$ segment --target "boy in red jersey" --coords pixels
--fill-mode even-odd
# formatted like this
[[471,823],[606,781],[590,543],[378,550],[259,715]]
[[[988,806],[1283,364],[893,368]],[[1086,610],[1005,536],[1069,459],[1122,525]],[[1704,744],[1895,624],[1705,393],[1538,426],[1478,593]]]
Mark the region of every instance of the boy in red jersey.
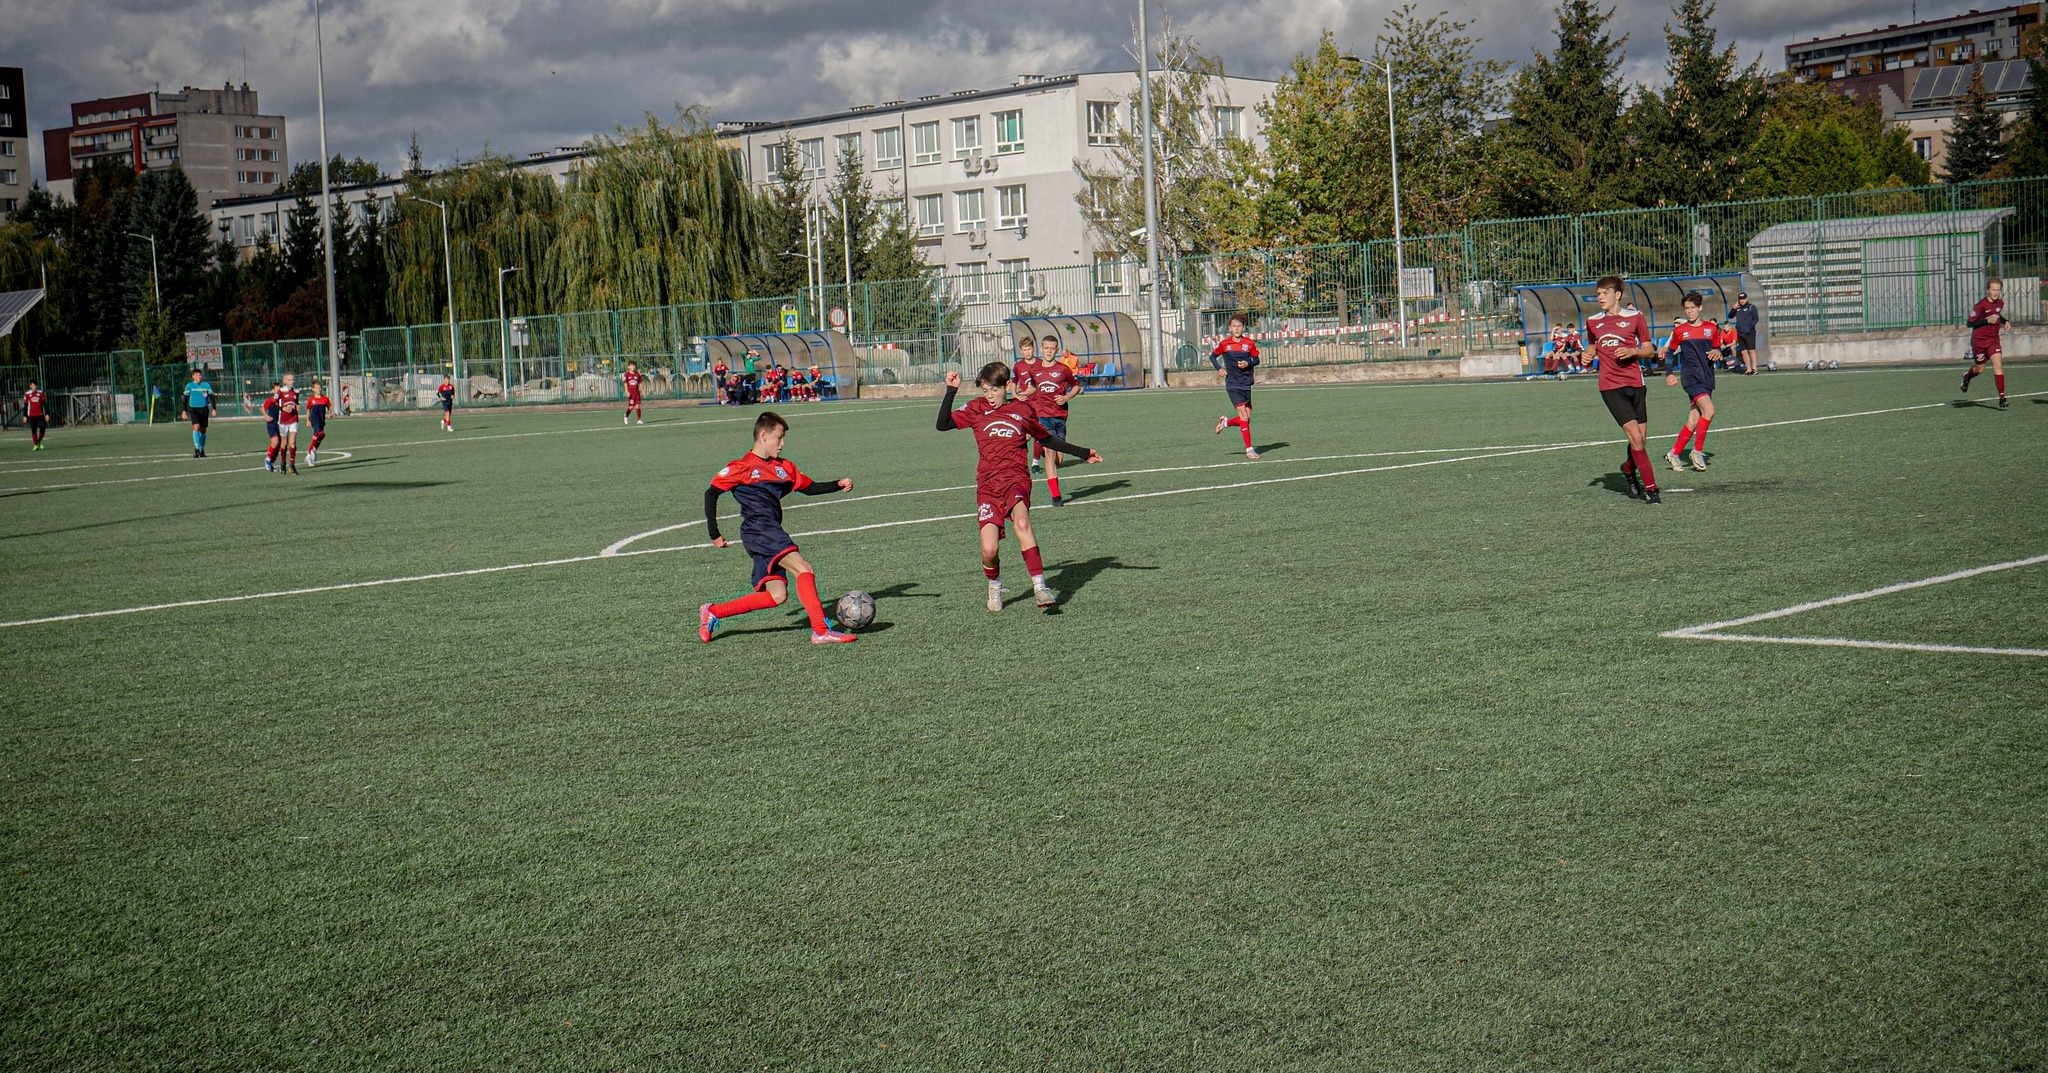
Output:
[[[1058,336],[1047,335],[1041,338],[1038,358],[1027,373],[1013,373],[1013,378],[1025,386],[1018,395],[1054,440],[1066,440],[1070,402],[1084,390],[1073,367],[1063,361]],[[1053,507],[1064,507],[1057,474],[1059,453],[1045,451],[1043,443],[1033,440],[1033,457],[1042,456],[1048,490]]]
[[43,443],[47,428],[47,395],[34,380],[31,380],[23,397],[25,414],[32,441],[32,451],[39,451],[45,449]]
[[324,383],[317,379],[313,382],[311,395],[306,401],[307,419],[312,437],[307,454],[309,468],[317,463],[317,452],[324,439],[324,427],[328,412],[332,405],[331,401],[324,391]]
[[2001,280],[1993,276],[1987,281],[1985,298],[1974,307],[1966,324],[1971,330],[1970,353],[1972,364],[1962,377],[1961,391],[1967,394],[1971,380],[1981,373],[1987,360],[1992,366],[2000,410],[2008,407],[2002,364],[2001,330],[2004,324]]
[[1569,326],[1566,332],[1565,343],[1568,359],[1568,373],[1582,373],[1586,371],[1585,364],[1583,339],[1579,326]]
[[441,426],[445,432],[453,433],[452,412],[456,391],[449,373],[444,375],[442,381],[436,390],[436,395],[443,412]]
[[1703,471],[1708,467],[1703,445],[1715,412],[1712,398],[1715,382],[1715,345],[1720,334],[1715,322],[1701,320],[1705,297],[1694,291],[1683,298],[1684,320],[1674,327],[1669,344],[1669,354],[1677,364],[1665,377],[1668,386],[1682,386],[1690,403],[1686,418],[1672,449],[1664,457],[1674,471],[1683,472],[1680,456],[1691,445],[1689,458],[1694,470]]
[[294,385],[295,373],[288,372],[283,375],[282,383],[275,394],[278,414],[279,456],[282,466],[279,471],[297,475],[296,460],[301,398],[300,394]]
[[[1027,334],[1017,340],[1017,352],[1011,366],[1011,378],[1017,389],[1014,394],[1015,398],[1028,404],[1039,361],[1037,339]],[[1042,470],[1044,453],[1042,446],[1035,440],[1031,443],[1030,470],[1036,472]]]
[[1647,421],[1646,394],[1641,362],[1655,353],[1647,323],[1642,313],[1623,310],[1624,283],[1619,277],[1611,276],[1600,279],[1595,289],[1601,310],[1587,318],[1587,332],[1599,368],[1598,385],[1603,400],[1627,438],[1628,451],[1621,468],[1631,496],[1640,495],[1648,504],[1662,503],[1645,446]]
[[728,389],[731,368],[722,355],[715,360],[711,370],[714,382],[715,401],[720,405],[734,404]]
[[813,644],[847,643],[856,640],[855,635],[830,629],[817,589],[814,570],[782,527],[782,499],[792,492],[820,495],[852,489],[852,479],[819,482],[802,473],[794,462],[781,457],[789,424],[774,412],[764,412],[755,419],[753,449],[717,471],[704,495],[707,531],[715,548],[730,546],[717,527],[718,499],[723,493],[731,491],[741,511],[741,540],[753,559],[753,590],[749,595],[721,603],[706,603],[700,607],[699,641],[709,643],[720,619],[781,605],[787,600],[790,588],[789,571],[795,571],[794,586],[810,622]]
[[643,378],[637,367],[637,362],[629,361],[622,380],[626,397],[627,406],[624,423],[636,423],[645,424],[641,417],[642,404],[641,387]]
[[1251,426],[1252,407],[1250,395],[1254,377],[1252,370],[1259,364],[1260,358],[1256,343],[1245,334],[1247,323],[1243,315],[1233,315],[1228,321],[1229,333],[1212,351],[1211,360],[1223,377],[1228,398],[1236,412],[1236,417],[1220,416],[1213,431],[1218,435],[1227,427],[1238,427],[1241,431],[1246,458],[1256,460],[1261,456],[1253,446]]
[[958,410],[952,407],[962,380],[958,371],[947,372],[936,428],[939,432],[973,429],[979,454],[976,478],[977,512],[982,563],[989,586],[987,606],[993,612],[1002,610],[998,549],[1008,525],[1016,526],[1017,539],[1040,609],[1054,608],[1058,597],[1044,581],[1042,557],[1028,518],[1032,481],[1027,466],[1027,438],[1095,464],[1103,461],[1100,454],[1053,437],[1022,401],[1005,401],[1011,370],[1001,362],[991,362],[980,370],[976,383],[982,395]]

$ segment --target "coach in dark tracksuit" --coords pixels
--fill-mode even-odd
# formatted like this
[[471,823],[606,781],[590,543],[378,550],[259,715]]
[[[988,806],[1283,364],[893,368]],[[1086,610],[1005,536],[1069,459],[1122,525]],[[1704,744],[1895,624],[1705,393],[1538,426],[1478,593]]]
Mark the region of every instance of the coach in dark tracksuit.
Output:
[[1756,335],[1759,317],[1757,308],[1749,302],[1746,292],[1739,292],[1736,304],[1727,311],[1727,319],[1738,333],[1737,348],[1744,366],[1743,371],[1745,375],[1755,375],[1757,367]]

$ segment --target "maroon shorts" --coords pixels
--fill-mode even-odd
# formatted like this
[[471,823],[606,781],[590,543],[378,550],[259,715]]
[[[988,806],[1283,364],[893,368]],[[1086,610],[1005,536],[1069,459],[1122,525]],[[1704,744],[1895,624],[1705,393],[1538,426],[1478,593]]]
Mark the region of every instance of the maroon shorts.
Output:
[[1012,483],[996,487],[977,486],[977,525],[993,524],[997,527],[999,540],[1006,534],[1007,518],[1015,504],[1022,503],[1028,508],[1031,502],[1032,482],[1028,479],[1020,483]]

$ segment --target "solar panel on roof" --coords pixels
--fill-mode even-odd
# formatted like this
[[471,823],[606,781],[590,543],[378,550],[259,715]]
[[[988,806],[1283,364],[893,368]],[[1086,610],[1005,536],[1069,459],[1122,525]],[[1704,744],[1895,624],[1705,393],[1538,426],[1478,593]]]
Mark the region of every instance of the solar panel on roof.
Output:
[[1960,67],[1945,67],[1936,69],[1933,73],[1935,76],[1930,94],[1931,99],[1945,98],[1959,92],[1964,83],[1960,77],[1964,69]]
[[1929,68],[1918,73],[1909,92],[1909,99],[1916,103],[1932,99],[1934,83],[1942,68]]
[[1987,84],[1994,93],[2007,93],[2019,91],[2026,79],[2026,63],[2019,61],[2004,61],[2001,65],[2002,69],[1998,73],[1998,81],[1994,86],[1987,75]]
[[40,289],[0,293],[0,336],[6,336],[18,321],[43,299],[45,292]]

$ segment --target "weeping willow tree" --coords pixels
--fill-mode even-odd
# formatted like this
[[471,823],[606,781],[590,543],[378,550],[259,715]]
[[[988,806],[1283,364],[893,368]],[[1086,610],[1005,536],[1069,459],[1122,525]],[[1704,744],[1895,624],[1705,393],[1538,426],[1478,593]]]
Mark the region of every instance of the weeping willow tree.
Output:
[[620,128],[615,136],[595,138],[563,195],[562,225],[545,272],[567,309],[606,310],[718,302],[746,296],[746,283],[760,251],[758,202],[732,158],[697,109],[680,110],[676,124],[666,125],[650,114],[641,128]]
[[447,205],[456,317],[461,320],[494,319],[498,314],[499,268],[519,268],[505,278],[506,309],[514,315],[560,309],[562,296],[548,269],[561,226],[564,203],[560,189],[550,176],[516,170],[508,158],[487,157],[428,176],[415,172],[385,225],[384,256],[389,278],[389,312],[400,323],[416,324],[443,321],[448,317],[440,209],[414,198],[424,198]]
[[[44,287],[45,272],[61,258],[61,250],[53,239],[38,235],[30,224],[17,221],[0,224],[0,291],[32,290]],[[48,339],[53,310],[47,298],[17,324],[13,332],[0,340],[0,366],[29,364]]]

